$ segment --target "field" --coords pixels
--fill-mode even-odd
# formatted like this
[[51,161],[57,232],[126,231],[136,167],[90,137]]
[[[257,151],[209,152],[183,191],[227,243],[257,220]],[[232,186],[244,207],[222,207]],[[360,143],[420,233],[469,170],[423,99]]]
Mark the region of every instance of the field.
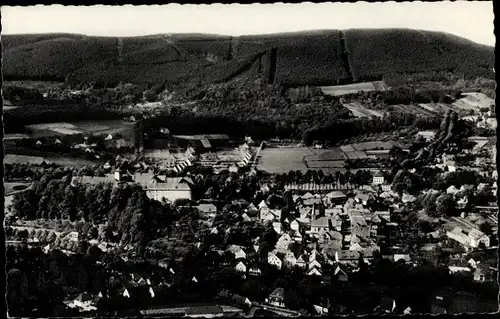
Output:
[[314,155],[316,154],[313,149],[306,147],[297,147],[295,148],[265,148],[260,151],[260,157],[257,169],[266,171],[270,173],[286,173],[293,170],[307,171],[307,167],[304,161],[304,157]]
[[356,117],[370,117],[374,116],[382,118],[384,114],[379,111],[368,109],[363,106],[359,103],[353,102],[355,103],[350,103],[344,104],[344,108],[345,107]]
[[[369,155],[364,151],[373,150],[388,150],[395,145],[402,146],[396,142],[389,141],[387,142],[368,142],[352,144],[329,149],[316,149],[308,147],[270,148],[266,148],[261,150],[257,168],[272,173],[286,173],[293,170],[307,171],[309,169],[323,170],[326,173],[345,170],[345,159],[363,159],[377,157],[376,155]],[[387,157],[383,155],[379,157]]]
[[39,165],[44,162],[47,164],[53,164],[61,166],[77,167],[94,165],[98,162],[95,162],[83,159],[70,157],[58,156],[50,156],[44,157],[36,156],[22,155],[6,154],[4,158],[4,164],[18,164]]
[[351,94],[355,94],[361,91],[367,92],[374,91],[384,91],[389,89],[389,86],[385,82],[381,81],[376,81],[374,82],[366,82],[350,84],[346,85],[326,86],[321,87],[322,92],[326,95],[339,96]]
[[409,114],[417,114],[425,116],[431,116],[435,114],[435,112],[430,110],[426,108],[410,105],[398,104],[400,105],[392,105],[389,107],[393,110]]
[[71,123],[60,122],[58,123],[46,123],[29,125],[25,127],[31,132],[31,136],[35,138],[46,136],[71,135],[78,134],[101,135],[113,134],[130,132],[133,127],[133,123],[120,120],[112,120],[108,121],[86,121]]
[[4,182],[5,191],[5,195],[7,196],[13,193],[27,189],[31,184],[31,182]]
[[482,108],[486,108],[489,109],[490,107],[495,105],[495,101],[484,94],[480,93],[473,92],[469,93],[464,93],[462,94],[464,97],[456,101],[452,105],[455,107],[469,111],[469,110],[478,111]]
[[[355,82],[380,80],[384,74],[447,71],[463,74],[467,77],[478,76],[493,78],[494,48],[478,44],[448,34],[407,30],[349,30],[342,32],[336,30],[300,32],[284,34],[234,37],[209,35],[179,35],[175,34],[120,38],[112,37],[95,37],[71,34],[2,35],[3,53],[3,74],[5,80],[31,80],[83,82],[91,82],[111,85],[121,83],[159,83],[174,84],[203,81],[208,82],[226,81],[242,73],[249,63],[272,51],[270,58],[261,60],[260,65],[269,80],[275,78],[277,84],[306,85],[330,85],[350,81],[353,77]],[[375,84],[375,89],[382,89]]]

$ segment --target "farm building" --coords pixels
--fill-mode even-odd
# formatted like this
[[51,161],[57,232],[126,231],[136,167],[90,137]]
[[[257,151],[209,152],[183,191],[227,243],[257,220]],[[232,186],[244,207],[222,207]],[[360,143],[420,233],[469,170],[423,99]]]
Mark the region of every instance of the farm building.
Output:
[[76,176],[72,178],[72,185],[81,184],[95,184],[108,183],[116,185],[121,182],[131,182],[140,184],[146,192],[147,196],[152,199],[160,201],[164,198],[170,201],[174,201],[177,199],[191,199],[192,195],[191,187],[193,183],[190,178],[185,178],[175,177],[170,178],[162,175],[155,175],[152,173],[138,173],[131,175],[128,173],[117,170],[114,174],[107,174],[104,176]]
[[417,133],[417,136],[424,138],[426,141],[430,141],[430,140],[434,139],[436,132],[432,131],[421,131]]
[[174,201],[178,199],[192,199],[192,192],[191,188],[193,183],[190,178],[174,177],[170,178],[165,176],[157,175],[150,173],[138,173],[133,176],[134,182],[140,184],[146,192],[147,196],[152,199],[160,201],[164,198],[170,201]]

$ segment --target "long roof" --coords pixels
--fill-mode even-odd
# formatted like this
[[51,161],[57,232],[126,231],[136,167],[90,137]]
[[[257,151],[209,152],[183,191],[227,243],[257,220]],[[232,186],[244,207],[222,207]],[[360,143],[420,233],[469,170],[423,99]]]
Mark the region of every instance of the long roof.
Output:
[[270,297],[275,297],[284,298],[284,288],[276,288],[270,295]]

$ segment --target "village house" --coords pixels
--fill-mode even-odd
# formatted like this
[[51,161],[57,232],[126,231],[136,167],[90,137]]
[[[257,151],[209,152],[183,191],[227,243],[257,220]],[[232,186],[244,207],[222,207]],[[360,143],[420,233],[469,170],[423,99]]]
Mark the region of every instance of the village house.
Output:
[[242,247],[237,245],[231,245],[228,249],[234,256],[235,260],[242,259],[246,259],[246,254]]
[[322,273],[321,268],[315,267],[310,268],[307,272],[307,275],[310,276],[322,276]]
[[347,197],[343,192],[339,191],[332,191],[324,196],[324,203],[331,206],[340,204],[340,205],[344,204],[347,198]]
[[297,260],[293,252],[287,252],[283,260],[283,266],[285,266],[287,268],[291,268],[295,267]]
[[330,228],[334,228],[332,226],[333,223],[332,218],[326,217],[321,217],[321,218],[314,220],[311,221],[311,226],[310,233],[314,235],[319,235],[320,232],[326,232],[330,230]]
[[490,238],[478,229],[472,228],[463,228],[459,226],[455,226],[451,231],[447,231],[446,235],[450,238],[455,240],[460,243],[467,248],[478,248],[481,243],[486,247],[490,247]]
[[335,275],[338,281],[346,282],[348,281],[348,277],[345,271],[343,270],[338,266],[337,266],[334,272],[334,277]]
[[217,207],[213,204],[200,204],[197,206],[194,207],[199,210],[202,214],[211,218],[215,218],[217,211]]
[[260,220],[264,222],[267,221],[274,221],[272,220],[280,221],[281,219],[281,209],[277,209],[261,208],[260,211]]
[[273,221],[272,226],[274,230],[277,234],[281,234],[282,232],[282,226],[281,222],[277,221],[279,222],[274,222]]
[[239,262],[238,262],[236,266],[235,267],[235,268],[237,272],[246,273],[247,269],[246,265],[241,261]]
[[304,255],[300,255],[296,260],[296,263],[295,263],[297,267],[304,269],[307,267],[306,257]]
[[254,265],[255,266],[250,267],[248,271],[248,274],[252,276],[260,276],[262,273],[260,268]]
[[68,236],[70,241],[78,241],[79,239],[79,233],[75,231],[71,232],[70,232]]
[[293,241],[291,237],[288,233],[284,233],[284,234],[280,236],[275,246],[277,251],[283,253],[287,253],[289,250],[290,244],[294,242]]
[[377,171],[373,176],[372,184],[375,185],[381,185],[385,182],[385,178],[382,172],[381,171]]
[[267,262],[268,260],[268,264],[272,265],[278,268],[279,269],[283,268],[282,267],[283,262],[282,261],[275,253],[271,252],[268,255]]
[[418,137],[422,137],[423,138],[427,141],[430,141],[434,139],[436,132],[432,131],[419,131],[417,134]]
[[290,226],[289,224],[291,230],[294,231],[298,231],[300,228],[300,223],[296,220],[298,219],[294,219],[290,222]]
[[279,307],[285,307],[285,302],[284,304],[285,297],[284,288],[276,288],[265,300],[265,302],[271,305]]
[[[194,185],[193,181],[188,177],[168,177],[160,175],[155,175],[152,173],[137,173],[132,177],[134,182],[140,184],[146,192],[147,196],[152,199],[159,201],[165,199],[172,202],[178,199],[192,199],[192,185]],[[122,180],[123,172],[117,171],[114,176],[119,183]]]
[[496,280],[497,277],[493,270],[495,270],[487,264],[481,264],[476,267],[476,268],[473,273],[473,279],[476,281],[480,282]]
[[292,231],[291,230],[290,235],[295,242],[299,243],[303,241],[303,237],[301,233],[297,230],[298,231]]

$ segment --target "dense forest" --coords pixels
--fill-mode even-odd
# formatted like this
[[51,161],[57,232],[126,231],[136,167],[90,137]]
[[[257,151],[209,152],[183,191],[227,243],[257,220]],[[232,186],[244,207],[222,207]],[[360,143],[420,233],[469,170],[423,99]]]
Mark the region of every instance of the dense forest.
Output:
[[243,73],[246,65],[241,63],[242,59],[251,59],[271,52],[263,72],[264,80],[296,86],[320,84],[331,85],[353,77],[355,81],[380,79],[389,73],[404,73],[448,71],[467,77],[482,76],[493,79],[494,53],[493,48],[447,34],[403,29],[387,30],[358,30],[323,30],[269,35],[236,37],[204,35],[159,35],[129,38],[95,37],[71,34],[21,35],[7,35],[3,37],[4,78],[8,80],[43,80],[66,81],[73,83],[93,82],[108,86],[114,86],[121,82],[141,84],[215,83]]

